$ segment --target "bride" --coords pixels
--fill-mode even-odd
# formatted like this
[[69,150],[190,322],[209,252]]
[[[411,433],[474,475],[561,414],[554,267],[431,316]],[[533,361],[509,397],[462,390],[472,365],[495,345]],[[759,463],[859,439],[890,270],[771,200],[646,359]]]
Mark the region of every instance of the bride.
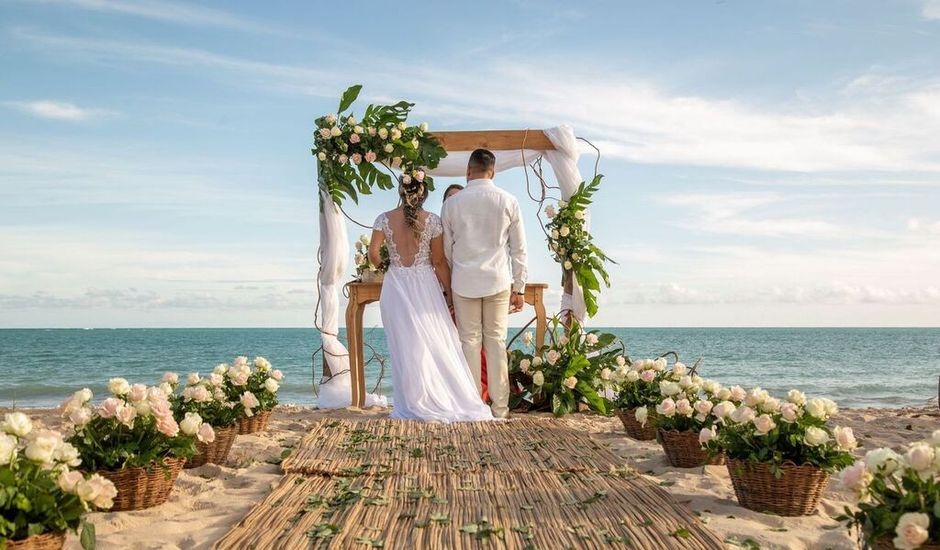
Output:
[[491,410],[481,399],[462,350],[458,335],[449,312],[452,299],[450,288],[450,271],[444,255],[441,221],[439,217],[422,209],[429,192],[424,184],[413,179],[404,179],[399,181],[400,207],[377,216],[368,253],[373,265],[381,264],[380,251],[383,243],[387,244],[390,266],[385,276],[380,300],[381,314],[391,358],[391,371],[393,387],[393,408],[391,418],[445,422],[487,420],[493,419]]

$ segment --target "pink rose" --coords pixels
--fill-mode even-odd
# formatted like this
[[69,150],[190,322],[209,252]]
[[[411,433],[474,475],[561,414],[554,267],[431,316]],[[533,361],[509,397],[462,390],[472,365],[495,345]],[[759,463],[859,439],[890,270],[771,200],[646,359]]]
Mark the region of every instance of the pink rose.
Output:
[[703,445],[707,444],[707,443],[713,439],[715,435],[714,431],[706,427],[701,430],[699,434],[699,443]]
[[665,417],[669,418],[675,415],[676,411],[676,405],[675,401],[671,398],[666,398],[660,403],[656,407],[656,412],[661,415]]
[[197,402],[205,402],[211,399],[211,394],[208,389],[204,386],[198,386],[191,388],[190,398]]
[[236,386],[244,386],[247,382],[249,377],[249,373],[243,371],[239,371],[231,376],[232,383]]
[[781,415],[783,420],[788,423],[792,423],[796,421],[798,417],[798,406],[792,403],[788,402],[781,405],[780,410]]
[[239,356],[234,359],[233,364],[233,368],[243,368],[248,366],[248,356]]
[[176,437],[179,433],[179,425],[171,415],[166,416],[161,416],[157,417],[157,422],[156,427],[159,432],[168,437]]
[[681,399],[676,402],[676,412],[683,416],[691,416],[693,409],[688,399]]
[[83,427],[90,422],[92,415],[91,411],[86,407],[82,407],[72,411],[69,416],[69,420],[77,427]]
[[136,419],[137,412],[135,408],[131,406],[124,405],[120,407],[117,411],[116,417],[118,420],[120,422],[129,428],[132,428],[135,417]]
[[852,428],[846,427],[836,427],[833,431],[834,438],[838,446],[841,450],[850,451],[855,449],[858,445]]
[[147,387],[142,384],[133,384],[130,391],[128,396],[131,401],[140,401],[146,398],[147,394]]
[[124,405],[123,401],[114,397],[109,397],[102,402],[98,410],[100,416],[104,418],[112,418],[116,416],[118,412]]
[[645,382],[649,383],[653,381],[656,375],[655,371],[651,370],[647,370],[640,373],[640,378]]
[[895,547],[904,550],[910,550],[918,548],[929,539],[930,517],[928,514],[908,512],[901,516],[895,529],[896,536],[893,541]]
[[243,406],[245,408],[246,416],[253,416],[253,409],[259,406],[260,404],[256,397],[253,393],[249,392],[244,392],[240,398],[240,402]]
[[281,381],[283,378],[283,373],[279,370],[275,369],[271,374],[271,377],[275,379],[277,381]]
[[359,165],[362,161],[362,155],[358,153],[355,153],[351,155],[351,159],[353,163]]
[[71,494],[76,494],[78,484],[84,480],[82,473],[77,471],[65,471],[58,476],[57,484],[62,491]]
[[197,436],[198,440],[204,443],[212,443],[215,439],[215,432],[211,425],[207,423],[203,423],[200,427]]
[[377,157],[376,153],[370,150],[366,153],[364,158],[367,162],[372,163],[376,161]]
[[842,486],[858,495],[863,494],[867,489],[869,484],[873,477],[866,467],[864,461],[858,461],[854,464],[840,472],[840,482]]
[[708,415],[711,411],[714,405],[710,401],[704,400],[700,400],[696,402],[695,407],[696,412],[702,415]]
[[356,144],[360,143],[361,139],[359,135],[355,133],[353,133],[352,135],[351,133],[349,140],[351,144]]
[[740,386],[734,386],[730,388],[732,400],[738,402],[744,400],[748,393]]
[[758,435],[765,435],[775,428],[776,425],[771,416],[767,414],[761,414],[752,420]]
[[172,413],[169,402],[165,399],[161,400],[156,400],[150,399],[151,407],[151,414],[158,419],[169,417],[172,417]]
[[331,137],[331,133],[330,129],[326,128],[321,128],[319,131],[320,136],[324,139],[328,139]]

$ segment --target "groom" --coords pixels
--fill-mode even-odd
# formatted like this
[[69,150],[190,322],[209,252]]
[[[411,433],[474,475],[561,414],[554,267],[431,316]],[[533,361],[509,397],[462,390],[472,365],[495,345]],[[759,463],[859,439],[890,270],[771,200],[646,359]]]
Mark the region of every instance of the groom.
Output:
[[493,152],[478,148],[471,155],[468,163],[466,188],[445,202],[442,213],[445,255],[452,268],[452,282],[453,302],[462,348],[477,385],[481,390],[481,348],[485,350],[488,375],[488,388],[494,416],[500,418],[508,417],[509,384],[506,345],[508,313],[522,310],[527,273],[525,232],[519,205],[515,197],[493,184],[496,160]]

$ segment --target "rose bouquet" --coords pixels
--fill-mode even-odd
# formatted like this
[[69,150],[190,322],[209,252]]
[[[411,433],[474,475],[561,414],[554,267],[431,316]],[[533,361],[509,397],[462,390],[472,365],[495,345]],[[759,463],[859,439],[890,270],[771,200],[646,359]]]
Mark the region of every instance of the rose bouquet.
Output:
[[584,403],[591,409],[601,414],[607,414],[607,405],[600,392],[612,384],[612,377],[620,351],[616,348],[610,349],[617,338],[611,334],[603,334],[596,331],[584,331],[575,320],[566,328],[558,318],[553,318],[549,332],[551,342],[530,354],[523,350],[512,350],[511,355],[511,373],[522,385],[522,392],[515,397],[513,405],[518,406],[522,400],[529,400],[535,410],[551,410],[555,416],[561,416],[578,410],[579,404]]
[[841,472],[840,479],[842,485],[854,493],[858,501],[858,511],[846,509],[846,514],[839,519],[848,522],[849,528],[858,528],[860,534],[869,545],[877,549],[897,548],[907,550],[918,548],[940,548],[940,460],[940,429],[927,440],[913,443],[901,455],[888,448],[871,449],[863,458]]
[[801,391],[791,390],[785,402],[773,397],[759,387],[746,392],[742,404],[724,418],[718,431],[703,433],[703,438],[712,453],[724,452],[728,460],[728,467],[740,504],[747,508],[790,516],[812,514],[832,472],[842,469],[853,462],[851,451],[858,446],[851,428],[831,427],[828,420],[837,412],[837,405],[829,399],[807,399]]
[[379,168],[383,166],[400,168],[404,182],[409,183],[413,178],[424,183],[433,191],[433,180],[422,167],[435,168],[447,152],[429,133],[427,124],[408,125],[406,121],[413,104],[402,101],[393,105],[369,105],[359,120],[354,114],[346,113],[358,97],[362,86],[356,84],[345,91],[341,99],[337,113],[316,118],[313,154],[317,157],[320,187],[338,204],[347,196],[357,202],[359,194],[370,194],[373,186],[390,190],[393,186],[392,176]]
[[654,423],[658,430],[659,439],[670,462],[674,466],[687,468],[700,466],[707,463],[722,464],[725,458],[720,454],[709,457],[703,446],[713,437],[716,425],[720,423],[735,409],[745,393],[741,387],[725,388],[715,381],[702,378],[689,372],[683,363],[677,362],[666,379],[659,382],[661,400],[655,407]]
[[[117,492],[112,482],[97,474],[87,475],[72,469],[82,464],[78,450],[55,431],[34,428],[30,419],[21,412],[7,413],[0,427],[0,485],[3,489],[0,495],[0,547],[44,541],[51,547],[62,547],[67,530],[77,531],[85,512],[92,509],[105,510],[111,508]],[[94,530],[84,529],[81,538],[84,548],[94,547]]]
[[87,389],[79,390],[61,406],[62,416],[74,426],[75,433],[67,440],[81,453],[83,470],[100,473],[114,482],[120,492],[115,505],[116,510],[136,509],[157,505],[165,501],[184,461],[196,453],[196,442],[210,433],[202,424],[193,422],[181,424],[175,419],[167,390],[173,391],[168,383],[158,387],[148,387],[142,384],[131,385],[124,378],[112,378],[108,385],[111,395],[96,407],[92,407],[92,392]]
[[[223,375],[214,372],[204,379],[197,373],[188,374],[186,386],[179,395],[175,395],[172,399],[174,414],[182,429],[187,430],[199,425],[197,454],[187,461],[186,468],[197,467],[209,462],[214,463],[223,463],[229,452],[237,434],[237,420],[240,415],[236,408],[236,404],[228,399],[225,389],[225,379]],[[163,378],[172,380],[177,378],[175,373],[167,373]]]
[[618,356],[615,360],[618,366],[614,378],[614,395],[609,408],[615,410],[630,437],[639,440],[651,440],[656,438],[655,428],[650,421],[650,408],[661,402],[660,382],[670,380],[678,382],[678,378],[667,371],[667,360],[663,357],[652,359],[643,359],[632,362],[626,356]]
[[550,221],[544,226],[549,236],[549,247],[556,261],[563,266],[565,277],[574,276],[583,291],[587,312],[592,317],[597,311],[597,301],[596,294],[601,288],[601,283],[610,287],[609,276],[604,266],[605,262],[613,262],[602,250],[593,243],[593,238],[587,228],[587,207],[591,204],[593,195],[598,190],[602,175],[597,175],[590,183],[582,182],[576,192],[566,201],[562,200],[558,202],[558,210],[553,206],[546,207],[545,212]]
[[240,424],[239,433],[244,434],[256,432],[264,429],[272,411],[278,403],[277,393],[284,376],[280,370],[273,369],[271,363],[263,357],[258,357],[249,365],[247,357],[239,356],[233,361],[232,365],[222,364],[216,367],[214,374],[224,376],[224,390],[229,400],[235,403],[235,408]]
[[383,243],[380,249],[381,264],[377,266],[373,265],[370,260],[368,254],[368,248],[370,244],[370,237],[366,235],[362,235],[355,243],[356,253],[355,259],[357,276],[362,280],[366,282],[379,280],[384,273],[389,269],[390,261],[387,245]]

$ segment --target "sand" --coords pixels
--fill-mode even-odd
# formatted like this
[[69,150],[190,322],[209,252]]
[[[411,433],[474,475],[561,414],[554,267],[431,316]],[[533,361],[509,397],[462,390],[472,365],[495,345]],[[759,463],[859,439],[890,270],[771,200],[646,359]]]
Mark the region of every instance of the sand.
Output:
[[[168,503],[155,509],[133,512],[90,514],[89,519],[96,525],[99,549],[206,549],[221,536],[270,490],[281,474],[277,464],[286,450],[290,449],[312,423],[327,417],[357,418],[385,416],[387,409],[345,410],[325,411],[307,407],[287,406],[276,409],[267,433],[239,437],[225,466],[209,465],[182,472]],[[786,518],[752,512],[737,506],[725,466],[714,466],[685,470],[670,467],[657,442],[637,442],[626,437],[618,419],[582,414],[567,416],[564,421],[605,443],[628,464],[660,484],[695,513],[732,548],[756,548],[746,541],[754,541],[760,548],[825,549],[857,548],[853,534],[835,520],[849,503],[849,496],[832,481],[815,516]],[[834,423],[853,427],[862,446],[861,452],[879,446],[899,447],[928,435],[940,426],[940,410],[934,407],[922,409],[853,409],[841,411]],[[47,410],[31,410],[31,416],[45,419],[51,426],[57,424],[54,412]],[[71,536],[65,548],[72,550],[80,549],[76,536]]]

